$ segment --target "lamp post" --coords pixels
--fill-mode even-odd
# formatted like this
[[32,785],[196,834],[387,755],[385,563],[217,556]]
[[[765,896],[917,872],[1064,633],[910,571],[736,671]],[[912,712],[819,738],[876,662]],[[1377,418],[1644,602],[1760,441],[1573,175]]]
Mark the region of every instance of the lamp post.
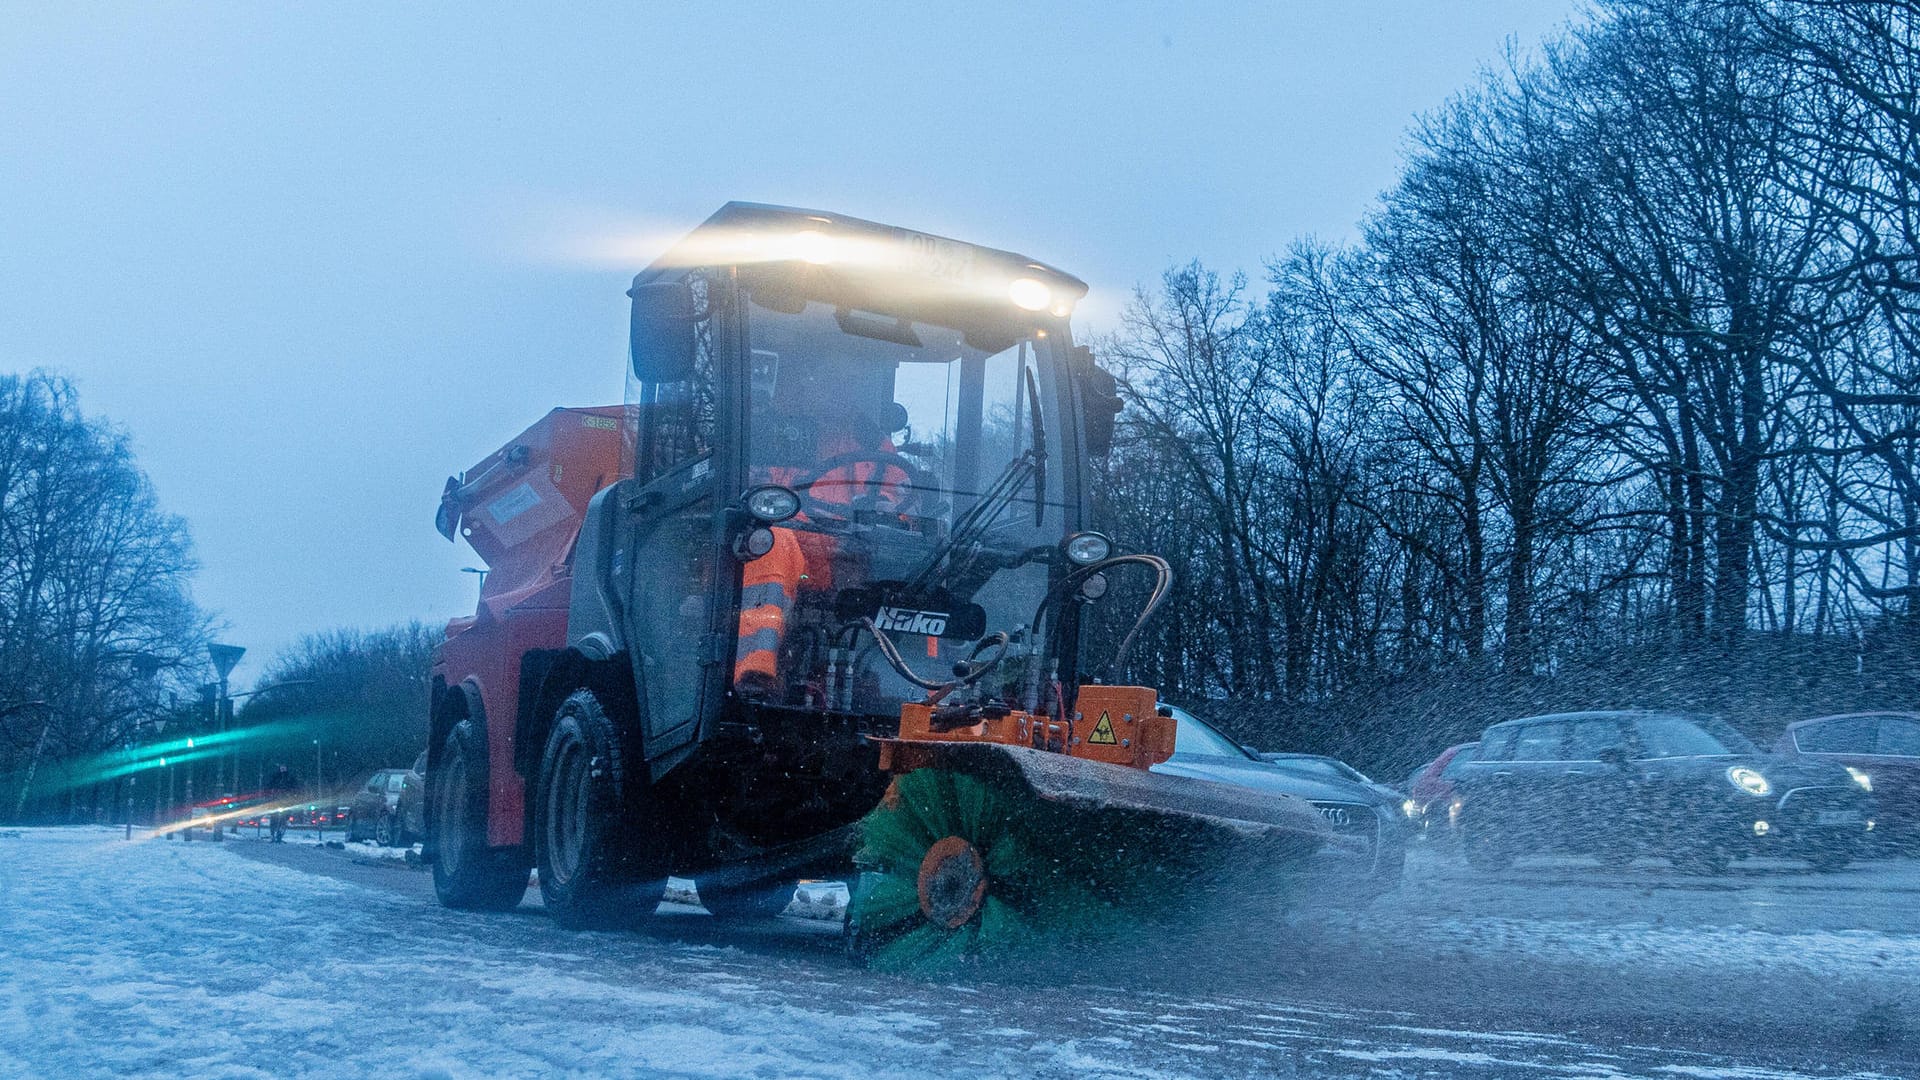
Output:
[[315,796],[313,810],[317,841],[324,843],[324,819],[317,816],[320,810],[321,794],[323,787],[321,780],[321,770],[322,764],[320,739],[316,738],[312,740],[315,754]]
[[[216,706],[217,728],[223,735],[232,724],[232,699],[229,695],[229,675],[247,650],[243,647],[208,642],[206,649],[218,676]],[[232,794],[238,787],[238,763],[236,754],[229,743],[226,750],[226,761],[217,767],[216,784],[226,789],[220,794]],[[231,785],[225,779],[231,766]]]

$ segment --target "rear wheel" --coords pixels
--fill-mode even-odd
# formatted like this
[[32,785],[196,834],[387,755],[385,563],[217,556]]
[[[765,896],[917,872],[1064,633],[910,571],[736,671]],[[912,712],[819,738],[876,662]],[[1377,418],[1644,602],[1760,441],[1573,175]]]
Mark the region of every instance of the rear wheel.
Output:
[[665,873],[650,853],[654,846],[644,811],[645,780],[637,770],[627,771],[619,734],[598,698],[588,689],[572,693],[558,710],[542,756],[536,789],[535,826],[539,882],[544,904],[557,923],[571,929],[609,929],[629,927],[651,916],[665,891]]
[[433,864],[434,885],[440,902],[447,907],[483,910],[510,910],[518,906],[527,889],[527,868],[518,849],[492,850],[486,844],[486,759],[482,740],[468,720],[455,725],[442,746],[441,759],[430,780],[430,810],[427,826],[436,854]]

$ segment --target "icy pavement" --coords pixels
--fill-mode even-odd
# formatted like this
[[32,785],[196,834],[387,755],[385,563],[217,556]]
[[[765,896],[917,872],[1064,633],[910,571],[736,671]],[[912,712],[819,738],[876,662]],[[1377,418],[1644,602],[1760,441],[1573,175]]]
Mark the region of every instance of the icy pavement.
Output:
[[[1840,1061],[1811,1065],[1776,1048],[1702,1052],[1679,1032],[1662,1045],[1498,1024],[1441,1024],[1414,1003],[1394,1003],[1394,986],[1373,987],[1384,1008],[1330,1002],[1344,983],[1290,976],[1268,942],[1247,942],[1241,953],[1269,957],[1264,974],[1209,969],[1213,957],[1161,957],[1169,985],[1087,978],[1062,986],[938,985],[850,970],[819,923],[788,918],[770,931],[728,936],[692,908],[663,915],[652,934],[565,934],[530,907],[509,915],[456,914],[432,905],[425,874],[397,865],[356,864],[348,853],[295,844],[125,842],[116,830],[81,828],[0,832],[0,1076],[75,1078],[95,1076],[214,1077],[748,1076],[1183,1077],[1252,1076],[1711,1078],[1901,1075],[1909,1070],[1878,1064],[1848,1075]],[[1569,926],[1604,942],[1578,905],[1549,940],[1522,940],[1530,919],[1463,884],[1447,903],[1415,919],[1408,889],[1367,914],[1305,922],[1301,960],[1396,924],[1409,936],[1379,942],[1402,965],[1438,964],[1430,942],[1481,930],[1476,912],[1511,922],[1517,951],[1564,949]],[[1875,949],[1834,930],[1847,948],[1816,961],[1867,977]],[[1911,940],[1879,931],[1897,964],[1911,964]],[[1532,993],[1527,968],[1504,963],[1519,996]],[[1370,955],[1355,955],[1348,971],[1378,983]],[[1599,912],[1608,904],[1578,882],[1566,887]],[[1617,995],[1587,967],[1588,995]],[[1740,960],[1715,972],[1737,978]]]

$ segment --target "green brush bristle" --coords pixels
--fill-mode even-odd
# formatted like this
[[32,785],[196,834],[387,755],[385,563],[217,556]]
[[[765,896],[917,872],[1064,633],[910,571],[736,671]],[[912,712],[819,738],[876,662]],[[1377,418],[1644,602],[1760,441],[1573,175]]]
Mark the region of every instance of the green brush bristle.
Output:
[[[1129,920],[1116,916],[1115,896],[1128,891],[1134,860],[1158,845],[1134,843],[1116,848],[1115,826],[1106,814],[1079,812],[993,787],[974,776],[924,768],[897,778],[891,800],[866,818],[860,862],[871,870],[854,899],[851,924],[873,966],[889,970],[934,973],[974,959],[1012,956],[1047,943],[1092,939],[1124,928]],[[918,905],[918,867],[932,843],[945,836],[960,836],[979,850],[990,882],[981,913],[954,930],[927,922]]]

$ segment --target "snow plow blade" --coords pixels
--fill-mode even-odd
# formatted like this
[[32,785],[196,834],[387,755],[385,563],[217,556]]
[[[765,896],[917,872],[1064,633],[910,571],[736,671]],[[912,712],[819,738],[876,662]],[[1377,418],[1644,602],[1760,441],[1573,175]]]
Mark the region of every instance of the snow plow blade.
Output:
[[1267,794],[1213,781],[1166,775],[1017,746],[955,743],[927,745],[933,766],[969,773],[993,782],[1016,782],[1040,800],[1085,812],[1132,811],[1190,821],[1250,839],[1290,840],[1311,848],[1337,839],[1311,803],[1296,796]]

